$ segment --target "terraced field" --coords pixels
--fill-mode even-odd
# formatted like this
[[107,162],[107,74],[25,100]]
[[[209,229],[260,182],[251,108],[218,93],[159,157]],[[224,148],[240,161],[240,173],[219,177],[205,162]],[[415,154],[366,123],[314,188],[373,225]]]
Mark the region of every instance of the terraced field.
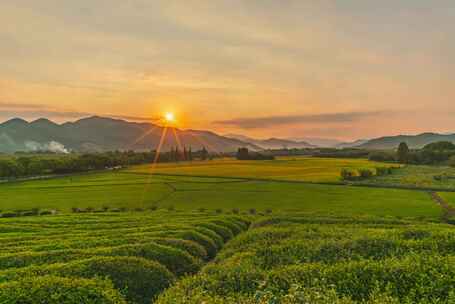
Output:
[[241,235],[225,246],[214,262],[206,266],[199,274],[182,280],[159,297],[157,303],[162,304],[196,303],[251,304],[281,303],[286,304],[308,303],[317,304],[342,303],[369,303],[373,304],[412,303],[455,303],[455,237],[452,226],[390,219],[370,218],[311,217],[295,215],[263,219],[255,222],[249,231]]
[[0,225],[0,303],[150,303],[156,296],[180,277],[196,273],[202,266],[214,257],[227,241],[248,228],[250,222],[247,218],[235,217],[215,216],[202,213],[186,213],[158,211],[152,213],[143,213],[72,215],[2,219]]

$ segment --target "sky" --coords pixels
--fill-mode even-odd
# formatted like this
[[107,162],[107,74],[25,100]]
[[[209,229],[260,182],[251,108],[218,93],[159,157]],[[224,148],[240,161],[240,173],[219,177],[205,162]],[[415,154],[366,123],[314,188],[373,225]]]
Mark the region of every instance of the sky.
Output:
[[232,133],[264,138],[273,136],[298,138],[319,137],[345,140],[402,134],[414,134],[424,132],[455,132],[455,4],[453,0],[279,0],[174,1],[170,0],[1,0],[0,8],[0,122],[18,116],[30,120],[44,116],[60,123],[92,115],[101,115],[140,121],[154,121],[167,112],[175,112],[180,128],[207,129],[223,134]]

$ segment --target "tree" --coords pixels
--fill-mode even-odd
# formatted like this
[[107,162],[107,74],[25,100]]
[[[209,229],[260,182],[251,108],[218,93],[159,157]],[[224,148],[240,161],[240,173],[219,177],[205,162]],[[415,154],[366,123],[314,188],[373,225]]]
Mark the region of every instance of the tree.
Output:
[[436,142],[428,144],[423,148],[424,150],[441,151],[451,151],[455,150],[455,144],[451,143],[453,142],[445,141],[439,141],[441,142]]
[[404,142],[401,142],[398,148],[397,155],[398,161],[401,163],[407,163],[409,159],[409,149],[408,145]]
[[348,181],[353,179],[354,177],[354,173],[348,169],[344,168],[343,168],[340,173],[341,179],[344,181]]
[[204,146],[203,149],[202,148],[200,155],[201,153],[201,160],[207,160],[209,156],[209,154],[206,148]]
[[248,148],[239,148],[237,154],[237,156],[236,156],[238,160],[247,160],[251,157],[249,157],[249,152]]
[[190,161],[194,161],[193,160],[192,148],[190,146],[188,152],[188,158],[189,156],[188,160]]

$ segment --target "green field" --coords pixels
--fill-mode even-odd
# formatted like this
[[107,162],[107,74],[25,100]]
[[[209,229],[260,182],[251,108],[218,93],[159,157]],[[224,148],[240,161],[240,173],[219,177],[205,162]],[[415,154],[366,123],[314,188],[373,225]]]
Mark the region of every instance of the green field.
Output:
[[377,167],[390,166],[393,165],[369,161],[362,159],[346,159],[324,158],[302,157],[283,157],[275,160],[267,161],[239,161],[231,159],[216,160],[208,162],[185,163],[175,164],[160,164],[155,167],[149,165],[139,166],[128,171],[139,173],[155,173],[171,175],[205,176],[218,177],[234,177],[264,179],[272,179],[292,181],[325,182],[339,182],[341,169],[358,169],[362,168],[367,169],[373,169]]
[[[302,158],[269,161],[244,162],[228,160],[132,167],[125,170],[100,172],[48,179],[6,183],[0,184],[0,198],[2,214],[24,215],[23,209],[59,210],[58,215],[24,216],[0,219],[0,303],[55,304],[99,303],[104,304],[202,304],[303,304],[342,304],[454,303],[455,295],[450,288],[455,282],[455,259],[453,227],[440,223],[444,211],[426,191],[371,187],[339,183],[340,169],[374,168],[385,165],[361,160]],[[455,197],[448,193],[439,193],[444,199],[453,201]],[[71,213],[72,208],[79,208],[83,213]]]
[[433,219],[438,219],[442,211],[425,192],[391,189],[383,189],[324,184],[315,184],[307,182],[337,181],[340,169],[349,166],[358,168],[373,167],[379,165],[365,160],[348,160],[303,158],[294,160],[288,159],[274,161],[244,162],[230,160],[160,165],[152,172],[151,166],[138,166],[126,170],[82,175],[44,180],[11,183],[0,185],[1,210],[24,210],[37,207],[43,209],[57,209],[65,213],[75,207],[80,208],[149,208],[153,206],[166,207],[172,206],[180,210],[196,210],[200,208],[230,210],[235,207],[245,211],[251,208],[256,208],[258,212],[270,209],[283,212],[292,211],[302,211],[307,213],[352,215],[367,214],[383,216],[415,217]]
[[212,259],[225,243],[239,233],[247,229],[249,222],[246,218],[215,216],[199,213],[185,213],[158,211],[152,213],[120,214],[48,216],[10,219],[1,219],[0,228],[0,303],[127,303],[147,304],[179,277],[196,273],[208,260]]
[[[366,182],[369,183],[396,186],[407,186],[421,188],[433,188],[455,190],[455,168],[444,166],[427,166],[407,165],[396,170],[390,175],[375,177]],[[444,176],[439,180],[434,177]]]
[[217,257],[215,263],[209,264],[197,275],[184,279],[159,297],[157,304],[197,304],[202,303],[245,304],[270,303],[293,304],[305,303],[320,304],[347,304],[452,303],[454,298],[453,288],[455,273],[455,252],[452,245],[455,240],[452,227],[446,225],[361,218],[339,218],[295,216],[288,216],[260,220],[248,231],[227,244]]

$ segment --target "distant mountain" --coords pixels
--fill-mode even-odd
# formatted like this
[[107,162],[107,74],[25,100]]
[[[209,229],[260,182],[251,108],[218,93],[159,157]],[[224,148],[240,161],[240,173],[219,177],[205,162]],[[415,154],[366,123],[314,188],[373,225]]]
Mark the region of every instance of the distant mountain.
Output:
[[406,142],[410,148],[414,148],[415,149],[424,147],[426,145],[434,142],[443,141],[455,142],[455,134],[448,134],[426,133],[416,135],[402,135],[396,136],[382,137],[370,140],[358,146],[359,148],[372,149],[396,149],[401,142]]
[[224,136],[242,141],[247,142],[264,149],[278,149],[287,148],[291,149],[295,148],[299,149],[306,148],[315,148],[315,146],[308,143],[304,141],[295,141],[287,139],[272,138],[261,140],[263,139],[256,139],[236,134],[229,134]]
[[344,143],[341,141],[336,139],[326,138],[308,137],[305,137],[301,138],[289,138],[290,140],[297,141],[303,141],[315,146],[320,147],[327,147],[325,148],[335,147],[338,145]]
[[347,148],[352,148],[357,147],[364,144],[370,140],[364,139],[360,139],[352,142],[344,142],[336,145],[335,147],[340,149]]
[[[69,122],[62,124],[58,124],[46,119],[39,119],[29,123],[22,119],[16,118],[0,124],[0,152],[11,153],[17,151],[27,151],[53,149],[64,152],[68,150],[86,152],[120,150],[134,150],[141,151],[157,149],[164,130],[161,126],[149,123],[138,123],[115,119],[94,116],[82,119],[75,122]],[[253,150],[261,150],[258,146],[236,139],[224,137],[208,131],[188,130],[182,130],[175,128],[168,128],[163,142],[162,151],[167,151],[174,147],[191,147],[194,151],[205,147],[212,152],[234,152],[240,147],[247,147]]]

